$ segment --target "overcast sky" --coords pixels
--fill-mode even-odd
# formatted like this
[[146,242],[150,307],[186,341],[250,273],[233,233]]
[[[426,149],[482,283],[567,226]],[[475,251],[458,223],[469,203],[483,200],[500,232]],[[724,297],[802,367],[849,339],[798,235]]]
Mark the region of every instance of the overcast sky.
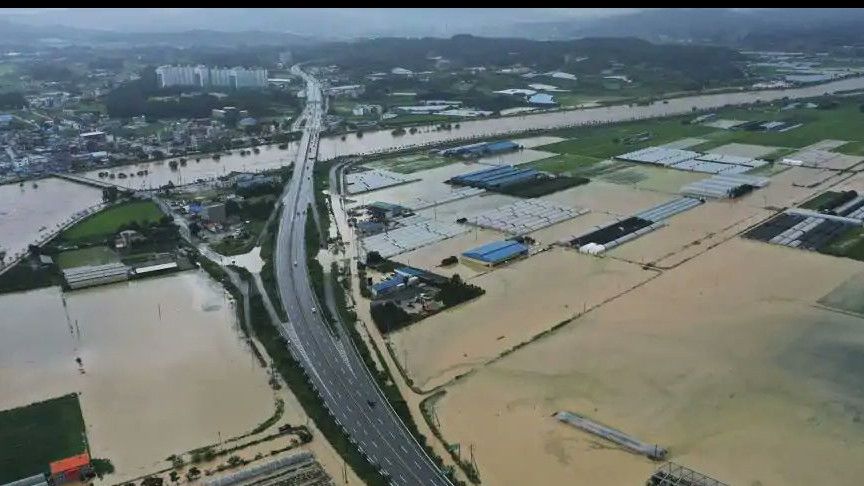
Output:
[[0,15],[15,21],[35,25],[61,25],[91,29],[145,32],[165,32],[196,29],[208,29],[228,31],[260,30],[290,32],[319,36],[395,35],[451,35],[459,33],[483,33],[499,25],[526,22],[572,20],[582,20],[632,12],[638,9],[579,8],[495,9],[454,9],[450,8],[390,9],[209,9],[183,8],[85,9],[0,8]]

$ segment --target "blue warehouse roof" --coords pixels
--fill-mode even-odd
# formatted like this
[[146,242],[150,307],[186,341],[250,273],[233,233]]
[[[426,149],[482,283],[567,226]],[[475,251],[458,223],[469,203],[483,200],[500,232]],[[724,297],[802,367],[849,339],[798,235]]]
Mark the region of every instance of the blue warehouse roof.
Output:
[[401,284],[405,283],[405,277],[397,276],[380,282],[373,285],[372,284],[372,288],[376,293],[380,293],[391,289],[397,287]]
[[511,240],[504,240],[490,243],[473,249],[463,253],[462,256],[489,263],[496,263],[504,261],[520,254],[526,253],[529,249],[527,245]]

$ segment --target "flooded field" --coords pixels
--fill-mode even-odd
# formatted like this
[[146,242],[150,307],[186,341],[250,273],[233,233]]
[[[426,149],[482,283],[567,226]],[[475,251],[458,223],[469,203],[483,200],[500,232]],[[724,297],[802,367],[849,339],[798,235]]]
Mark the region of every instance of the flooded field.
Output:
[[740,201],[718,200],[710,200],[703,204],[664,221],[666,226],[620,246],[609,252],[610,256],[644,264],[650,263],[664,267],[671,266],[687,258],[697,254],[726,239],[730,238],[774,213],[770,211],[753,207]]
[[627,185],[639,189],[666,193],[672,195],[677,195],[682,186],[706,178],[706,174],[657,167],[646,165],[635,165],[631,167],[626,167],[616,171],[598,176],[601,180],[621,185]]
[[397,357],[420,388],[427,389],[440,385],[539,333],[650,278],[655,272],[642,270],[639,266],[610,259],[594,258],[561,248],[557,248],[507,265],[468,280],[486,290],[486,294],[477,299],[435,315],[390,336]]
[[346,207],[352,207],[379,201],[397,204],[408,205],[419,198],[430,201],[442,198],[453,191],[454,187],[443,182],[457,175],[486,168],[485,166],[469,162],[458,162],[453,164],[415,173],[411,176],[422,179],[415,182],[350,196],[351,203]]
[[50,178],[36,181],[37,187],[33,187],[33,182],[27,182],[20,186],[16,184],[0,185],[0,251],[6,250],[8,260],[15,254],[27,250],[28,245],[51,233],[59,225],[69,220],[75,213],[101,203],[102,199],[102,190],[55,178]]
[[864,470],[864,391],[861,375],[864,370],[864,320],[815,306],[816,301],[864,269],[860,262],[770,246],[735,238],[562,327],[563,328],[453,384],[436,408],[443,434],[450,443],[471,444],[482,480],[489,484],[643,484],[656,464],[553,420],[550,414],[566,409],[610,425],[636,437],[669,448],[670,459],[734,485],[858,485]]
[[422,145],[500,135],[528,130],[549,129],[597,123],[605,123],[689,113],[694,109],[698,110],[781,99],[785,97],[794,98],[811,97],[837,91],[864,88],[864,78],[851,78],[810,87],[779,90],[749,91],[683,97],[654,102],[645,106],[620,105],[520,115],[500,118],[460,122],[459,127],[448,130],[436,130],[433,126],[419,127],[418,133],[395,136],[388,130],[367,132],[361,137],[351,134],[346,135],[344,141],[340,135],[322,138],[320,146],[320,159],[324,160],[336,157],[408,148],[415,145]]
[[628,216],[667,201],[673,197],[668,194],[645,190],[641,190],[622,185],[604,181],[592,180],[590,183],[565,190],[543,197],[544,200],[571,207],[580,207],[589,209],[593,212],[599,212],[617,216]]
[[559,155],[555,153],[527,148],[526,149],[489,156],[476,159],[478,163],[490,165],[519,165]]
[[[234,172],[258,172],[277,168],[288,165],[292,162],[297,149],[296,144],[292,142],[285,151],[275,145],[259,147],[260,153],[241,156],[238,150],[233,150],[231,155],[222,154],[218,160],[213,159],[211,155],[188,156],[186,165],[171,169],[169,164],[171,160],[179,160],[179,158],[133,164],[106,169],[100,169],[82,173],[82,176],[94,179],[100,179],[98,173],[105,171],[115,175],[114,179],[104,178],[105,181],[133,189],[151,189],[160,187],[170,182],[176,185],[190,184],[201,179],[207,180]],[[137,172],[147,170],[148,174],[138,176]],[[127,176],[123,179],[115,177],[121,173]],[[200,160],[196,161],[197,156]]]
[[[236,321],[234,308],[223,289],[201,272],[186,272],[173,275],[62,294],[57,287],[0,296],[3,317],[0,321],[0,410],[72,392],[81,392],[81,403],[93,456],[110,458],[118,471],[110,481],[118,481],[152,471],[166,456],[217,442],[247,432],[273,414],[275,397],[267,376],[242,340]],[[296,405],[292,412],[298,421],[302,419]],[[83,373],[74,359],[81,357]]]

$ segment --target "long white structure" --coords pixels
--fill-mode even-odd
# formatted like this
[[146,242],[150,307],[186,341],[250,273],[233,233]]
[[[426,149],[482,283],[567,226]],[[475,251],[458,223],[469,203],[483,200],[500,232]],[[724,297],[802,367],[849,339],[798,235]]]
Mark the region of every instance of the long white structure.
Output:
[[157,82],[161,88],[176,86],[215,87],[225,87],[234,89],[251,88],[262,88],[268,85],[268,70],[256,68],[251,69],[240,67],[226,68],[210,67],[202,65],[194,66],[177,66],[165,65],[156,68]]

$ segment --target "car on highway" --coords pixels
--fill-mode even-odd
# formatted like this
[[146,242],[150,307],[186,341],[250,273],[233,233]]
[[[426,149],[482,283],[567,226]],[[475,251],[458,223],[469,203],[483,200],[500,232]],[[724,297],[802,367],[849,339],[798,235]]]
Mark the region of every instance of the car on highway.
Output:
[[297,265],[297,263],[296,259],[293,263],[293,264],[296,268]]

